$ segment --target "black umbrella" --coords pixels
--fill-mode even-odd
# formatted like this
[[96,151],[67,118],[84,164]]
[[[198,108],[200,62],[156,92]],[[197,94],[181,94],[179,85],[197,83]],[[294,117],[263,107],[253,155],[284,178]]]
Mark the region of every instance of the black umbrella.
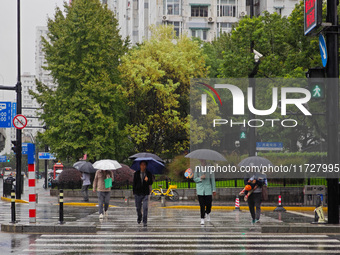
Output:
[[90,162],[84,161],[79,161],[77,162],[72,166],[81,172],[90,173],[95,173],[96,171],[96,170],[92,165]]
[[152,158],[160,162],[164,163],[164,162],[160,157],[155,154],[146,152],[140,152],[142,153],[138,153],[131,156],[128,158],[134,160],[134,159],[139,158]]

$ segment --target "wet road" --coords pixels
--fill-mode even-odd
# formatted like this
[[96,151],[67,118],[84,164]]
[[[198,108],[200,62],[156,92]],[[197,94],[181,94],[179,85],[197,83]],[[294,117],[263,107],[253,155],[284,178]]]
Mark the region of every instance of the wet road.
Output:
[[[135,209],[132,204],[128,207],[121,203],[111,202],[118,206],[109,209],[109,216],[99,221],[97,209],[93,207],[65,207],[65,221],[73,224],[82,225],[93,223],[97,225],[98,231],[94,234],[39,234],[33,235],[0,233],[0,244],[1,254],[139,254],[253,254],[340,254],[340,235],[312,234],[261,234],[261,225],[282,225],[290,222],[299,223],[310,223],[313,219],[303,212],[280,213],[269,211],[264,211],[261,217],[261,222],[256,224],[250,224],[250,215],[248,211],[236,211],[214,210],[211,214],[211,222],[207,222],[204,226],[200,226],[199,210],[160,208],[160,202],[151,202],[150,206],[148,226],[144,227],[137,224]],[[37,222],[58,222],[58,210],[56,198],[50,198],[48,193],[43,190],[39,191],[42,202],[38,204],[37,217]],[[10,222],[10,203],[0,200],[0,222]],[[18,219],[23,222],[28,222],[28,204],[17,204]]]

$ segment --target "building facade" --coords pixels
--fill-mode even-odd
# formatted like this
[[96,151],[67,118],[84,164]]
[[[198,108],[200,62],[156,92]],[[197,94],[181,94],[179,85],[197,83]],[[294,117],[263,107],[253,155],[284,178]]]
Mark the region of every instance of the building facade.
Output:
[[[123,38],[129,36],[132,44],[140,43],[150,38],[150,25],[159,25],[164,24],[169,25],[173,25],[177,35],[184,34],[193,37],[197,37],[205,41],[211,41],[224,32],[230,32],[234,23],[249,13],[249,0],[128,0],[124,1],[120,0],[102,0],[102,3],[107,4],[109,9],[113,10],[119,23],[120,28],[120,32]],[[284,16],[288,16],[294,8],[298,0],[254,0],[254,15],[261,15],[265,10],[271,13],[276,12]]]

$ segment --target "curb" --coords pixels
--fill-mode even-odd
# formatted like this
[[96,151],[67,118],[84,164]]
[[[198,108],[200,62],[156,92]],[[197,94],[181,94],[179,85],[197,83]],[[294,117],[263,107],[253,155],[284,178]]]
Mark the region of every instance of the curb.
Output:
[[[20,199],[15,199],[15,203],[30,203],[28,201]],[[11,202],[11,198],[3,197],[1,197],[1,200],[9,202]]]
[[338,225],[333,225],[329,224],[325,225],[326,224],[318,225],[305,225],[307,224],[301,225],[297,225],[293,224],[295,225],[275,226],[261,226],[261,233],[307,233],[312,234],[310,233],[317,234],[338,234],[340,233],[340,229]]
[[96,225],[85,226],[60,224],[56,223],[57,224],[51,224],[37,225],[33,223],[34,224],[14,224],[11,223],[7,224],[1,224],[1,232],[16,233],[63,233],[67,234],[76,233],[96,233],[97,229]]
[[[315,207],[285,207],[286,210],[293,211],[314,211],[315,209]],[[161,208],[178,209],[200,209],[200,207],[198,206],[192,206],[188,205],[186,206],[171,206],[163,207]],[[212,206],[212,209],[215,210],[234,210],[235,208],[235,206]],[[261,210],[268,211],[273,211],[277,208],[274,206],[261,206]],[[249,209],[248,206],[240,206],[240,209],[243,210],[247,210]],[[322,209],[325,211],[328,211],[328,208],[326,207]]]

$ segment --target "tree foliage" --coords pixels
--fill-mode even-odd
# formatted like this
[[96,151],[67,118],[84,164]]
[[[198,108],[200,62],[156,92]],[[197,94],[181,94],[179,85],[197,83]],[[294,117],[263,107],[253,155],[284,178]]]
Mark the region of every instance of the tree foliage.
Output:
[[190,79],[197,77],[204,77],[206,74],[205,64],[202,51],[198,43],[185,36],[176,39],[174,35],[173,27],[160,26],[152,28],[152,38],[141,45],[132,49],[129,53],[122,58],[122,64],[119,68],[121,73],[122,83],[121,90],[125,98],[128,108],[129,124],[125,127],[131,140],[135,145],[135,151],[149,151],[160,154],[173,153],[178,153],[188,148],[188,144],[189,140],[188,133],[189,128],[188,124]]
[[94,161],[101,158],[120,158],[124,150],[123,128],[124,110],[117,88],[119,77],[118,66],[120,62],[120,57],[127,52],[127,41],[123,41],[119,35],[118,24],[113,12],[100,4],[99,0],[74,0],[70,6],[65,3],[65,14],[57,7],[54,19],[48,19],[48,38],[43,40],[43,48],[46,58],[46,69],[49,70],[57,86],[56,89],[52,89],[43,84],[38,82],[37,87],[38,93],[32,93],[42,107],[43,112],[40,117],[45,123],[48,129],[41,135],[43,140],[59,158],[66,158],[77,159],[87,153],[89,160]]

